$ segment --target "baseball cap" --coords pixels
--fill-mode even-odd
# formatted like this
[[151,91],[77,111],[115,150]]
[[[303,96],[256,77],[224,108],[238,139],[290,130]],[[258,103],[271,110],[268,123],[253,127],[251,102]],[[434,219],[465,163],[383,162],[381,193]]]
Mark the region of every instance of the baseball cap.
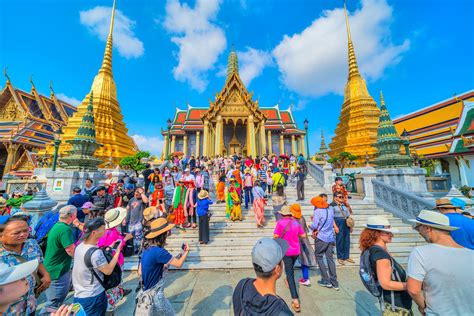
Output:
[[97,191],[106,190],[105,186],[99,186],[97,189]]
[[33,273],[37,268],[39,263],[38,259],[33,259],[35,260],[28,261],[14,266],[10,266],[4,263],[0,263],[0,285],[8,284],[22,279]]
[[94,218],[85,222],[84,228],[83,230],[84,234],[82,237],[82,239],[84,239],[88,237],[92,232],[98,229],[102,226],[105,226],[106,224],[104,218],[100,217],[96,217],[98,218]]
[[59,211],[59,214],[62,215],[72,215],[76,213],[77,212],[77,208],[73,205],[65,205],[67,206],[63,206]]
[[287,241],[280,238],[276,239],[266,237],[258,240],[252,250],[252,262],[258,265],[262,268],[263,272],[270,272],[280,263],[289,247],[289,245]]

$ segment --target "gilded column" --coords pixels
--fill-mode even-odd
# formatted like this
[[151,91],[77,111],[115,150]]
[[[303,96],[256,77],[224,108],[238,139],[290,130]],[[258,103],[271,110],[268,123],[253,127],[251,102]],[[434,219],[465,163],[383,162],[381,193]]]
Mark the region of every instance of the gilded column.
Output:
[[188,155],[188,137],[186,133],[183,137],[183,153],[186,158]]
[[214,144],[215,138],[215,134],[214,127],[211,125],[209,129],[209,139],[210,143],[208,147],[209,147],[209,157],[213,157],[214,155],[214,150],[215,142]]
[[172,153],[175,152],[176,140],[176,135],[172,135],[171,146],[171,151]]
[[169,138],[167,134],[164,137],[164,148],[163,152],[165,153],[165,159],[167,159],[167,158],[170,153],[168,152],[169,150]]
[[273,151],[272,144],[272,135],[270,130],[267,132],[268,136],[268,153],[271,154],[272,154],[272,149]]
[[215,146],[215,155],[218,155],[222,153],[221,145],[223,136],[223,124],[222,117],[219,115],[218,114],[216,121],[216,125]]
[[250,144],[250,153],[248,154],[252,155],[252,159],[256,157],[256,153],[255,134],[255,129],[254,124],[253,115],[250,115],[248,121],[249,136]]
[[15,162],[18,149],[19,149],[20,145],[15,143],[4,143],[5,146],[7,151],[7,157],[5,165],[3,174],[5,175],[11,171],[11,169]]
[[292,154],[295,155],[296,155],[297,148],[296,150],[296,148],[295,135],[291,135],[291,142]]
[[261,157],[267,153],[266,148],[265,130],[265,123],[263,120],[260,124],[260,148],[261,146],[260,152]]
[[203,155],[205,156],[209,156],[208,150],[209,134],[209,122],[210,121],[206,120],[204,122],[203,140]]
[[199,157],[200,155],[200,131],[196,131],[196,157]]
[[304,156],[304,152],[303,139],[304,139],[303,136],[300,135],[298,138],[298,154],[303,154]]
[[282,134],[280,134],[280,155],[284,154],[284,135]]

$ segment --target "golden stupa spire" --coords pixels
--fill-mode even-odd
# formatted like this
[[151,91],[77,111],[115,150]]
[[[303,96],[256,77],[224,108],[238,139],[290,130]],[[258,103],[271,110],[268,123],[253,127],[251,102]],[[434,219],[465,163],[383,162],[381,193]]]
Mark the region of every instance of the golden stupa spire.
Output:
[[112,70],[112,63],[113,41],[113,32],[115,13],[115,0],[114,0],[112,10],[110,23],[109,32],[106,43],[106,47],[105,49],[104,56],[101,68],[99,72],[105,72],[111,74],[109,75],[113,75]]
[[358,67],[356,57],[352,40],[351,35],[346,6],[346,4],[344,1],[344,10],[346,27],[348,40],[348,54],[349,72],[348,77],[349,79],[355,76],[360,76]]

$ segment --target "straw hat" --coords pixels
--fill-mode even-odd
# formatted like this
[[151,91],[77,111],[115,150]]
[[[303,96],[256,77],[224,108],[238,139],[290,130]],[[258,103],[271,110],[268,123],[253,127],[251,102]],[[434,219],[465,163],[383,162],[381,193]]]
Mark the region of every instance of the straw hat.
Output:
[[143,216],[146,221],[148,221],[154,218],[156,213],[156,207],[152,206],[145,208],[143,212]]
[[281,209],[278,213],[279,213],[284,216],[293,215],[289,207],[287,206],[289,205],[283,205]]
[[151,239],[156,237],[172,229],[175,225],[173,224],[169,224],[165,218],[161,217],[157,219],[156,219],[151,223],[150,228],[150,233],[149,233],[145,236],[147,239]]
[[300,204],[291,204],[289,208],[294,218],[299,219],[302,217],[302,212]]
[[244,173],[250,173],[251,169],[247,167],[246,169],[245,167]]
[[198,199],[202,199],[210,197],[209,196],[208,192],[205,190],[201,190],[198,195]]
[[400,231],[396,228],[392,228],[387,218],[383,216],[369,216],[368,219],[367,224],[364,226],[369,229],[382,231],[392,233],[396,233]]
[[436,200],[436,206],[434,209],[442,208],[445,209],[456,209],[456,205],[455,207],[448,198],[443,198]]
[[117,226],[120,225],[127,215],[127,213],[126,209],[121,207],[117,207],[109,210],[104,214],[104,219],[106,223],[107,228],[109,229]]
[[414,223],[432,227],[440,230],[451,231],[459,229],[459,227],[449,226],[449,218],[445,215],[438,212],[426,210],[421,210],[418,216],[414,219],[408,220]]

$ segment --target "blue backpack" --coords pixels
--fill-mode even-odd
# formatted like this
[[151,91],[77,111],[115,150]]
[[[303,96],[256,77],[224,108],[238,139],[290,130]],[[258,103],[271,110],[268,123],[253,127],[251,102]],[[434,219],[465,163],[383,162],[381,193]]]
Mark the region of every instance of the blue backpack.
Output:
[[35,238],[43,252],[43,254],[45,253],[47,240],[47,236],[49,232],[56,222],[58,222],[59,218],[59,212],[50,211],[50,212],[45,213],[41,219],[40,219],[35,227]]

